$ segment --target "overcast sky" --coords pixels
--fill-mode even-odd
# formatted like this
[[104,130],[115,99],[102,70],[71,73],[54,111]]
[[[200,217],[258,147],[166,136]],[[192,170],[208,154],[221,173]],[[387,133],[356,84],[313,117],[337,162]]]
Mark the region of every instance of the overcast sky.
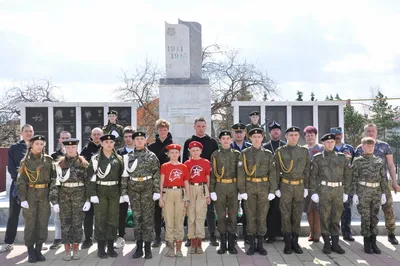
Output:
[[61,87],[66,101],[110,101],[110,91],[117,87],[123,70],[132,71],[137,64],[142,64],[146,56],[164,67],[164,22],[177,23],[178,18],[187,21],[196,21],[202,24],[203,46],[216,43],[241,49],[241,56],[265,70],[278,84],[281,100],[295,100],[297,90],[303,91],[307,100],[313,91],[318,99],[323,100],[327,94],[339,94],[344,98],[371,98],[371,86],[380,86],[383,93],[389,97],[400,97],[398,86],[400,82],[400,0],[372,1],[350,1],[295,1],[208,0],[196,1],[170,0],[82,1],[0,0],[0,87],[1,91],[18,82],[44,78]]

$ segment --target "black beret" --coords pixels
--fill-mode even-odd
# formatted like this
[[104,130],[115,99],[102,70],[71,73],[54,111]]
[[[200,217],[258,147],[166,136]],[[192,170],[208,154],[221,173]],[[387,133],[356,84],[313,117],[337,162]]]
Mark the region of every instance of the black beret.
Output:
[[293,127],[289,127],[285,132],[285,133],[294,132],[300,132],[300,128],[296,126],[291,126]]
[[321,142],[328,140],[335,140],[335,134],[330,133],[326,133],[328,134],[323,135],[320,140],[321,140]]
[[118,112],[115,110],[111,110],[106,113],[109,115],[111,114],[118,115]]
[[75,138],[72,138],[62,141],[62,144],[65,146],[74,145],[78,145],[79,141],[79,140]]
[[138,132],[133,133],[133,137],[132,135],[133,139],[134,139],[139,136],[143,137],[147,137],[146,136],[145,132],[140,131],[136,131]]
[[227,130],[224,130],[220,132],[219,135],[219,139],[223,136],[228,136],[232,137],[232,136],[231,132]]
[[38,140],[46,141],[45,137],[42,135],[36,135],[32,137],[31,137],[29,141],[32,142]]
[[253,111],[248,115],[250,116],[255,115],[259,115],[259,112],[257,111]]
[[262,134],[262,135],[264,134],[264,130],[260,128],[253,128],[255,129],[251,129],[248,133],[249,136],[252,136],[254,134]]
[[272,122],[268,124],[269,131],[273,130],[274,129],[281,129],[281,125],[275,121],[272,121]]
[[231,126],[232,130],[238,131],[240,130],[244,130],[246,129],[246,125],[241,123],[237,123]]
[[111,134],[106,134],[108,135],[104,135],[99,139],[102,141],[108,140],[112,140],[115,141],[115,136]]

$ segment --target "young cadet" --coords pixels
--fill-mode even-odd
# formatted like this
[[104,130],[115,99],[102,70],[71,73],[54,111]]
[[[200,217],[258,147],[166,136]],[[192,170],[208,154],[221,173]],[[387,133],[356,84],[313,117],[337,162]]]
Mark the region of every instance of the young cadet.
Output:
[[[246,253],[248,255],[253,255],[256,251],[261,255],[265,256],[267,253],[263,246],[264,235],[267,233],[266,220],[270,201],[274,199],[277,186],[275,163],[273,155],[270,151],[263,148],[262,143],[264,136],[264,130],[257,128],[250,130],[249,135],[252,146],[243,150],[239,158],[238,165],[238,184],[240,196],[242,199],[246,200],[245,205],[247,217],[247,230],[249,237],[250,245]],[[257,238],[257,246],[254,239]]]
[[361,234],[364,238],[364,252],[370,254],[381,254],[381,251],[376,243],[376,238],[378,234],[378,224],[379,220],[378,215],[380,206],[386,203],[387,199],[385,193],[388,185],[382,159],[374,155],[375,141],[372,137],[366,137],[362,139],[361,146],[364,152],[361,156],[354,159],[353,164],[352,189],[350,194],[353,194],[353,204],[356,205],[361,217]]
[[200,156],[202,152],[203,146],[200,142],[193,141],[188,144],[190,155],[190,159],[185,162],[185,164],[188,168],[190,173],[189,185],[189,197],[190,203],[188,209],[188,237],[191,241],[191,245],[190,254],[203,254],[202,244],[202,240],[205,236],[204,226],[207,210],[207,205],[210,204],[209,190],[210,168],[210,162]]
[[114,110],[110,110],[107,114],[108,114],[108,122],[107,124],[103,126],[102,131],[106,134],[110,134],[115,136],[115,149],[122,147],[123,143],[123,129],[124,129],[122,125],[118,124],[118,112]]
[[232,140],[232,136],[230,131],[225,130],[220,132],[219,137],[221,147],[211,155],[211,159],[212,167],[210,183],[210,197],[215,203],[216,210],[218,217],[217,229],[220,235],[220,248],[217,252],[218,254],[222,254],[226,253],[227,247],[227,238],[228,240],[228,250],[230,254],[236,254],[238,253],[235,247],[235,239],[237,228],[238,197],[237,180],[237,164],[240,153],[231,147]]
[[28,249],[28,262],[46,261],[41,252],[42,246],[48,236],[48,224],[50,213],[49,188],[53,174],[52,158],[44,153],[45,142],[45,137],[41,135],[36,135],[30,139],[27,152],[24,158],[21,162],[21,166],[18,171],[19,175],[17,179],[18,195],[21,201],[22,213],[25,221],[24,236],[24,242]]
[[[162,196],[159,201],[159,204],[163,211],[166,228],[165,239],[169,248],[168,252],[166,254],[167,257],[182,257],[181,247],[184,236],[184,209],[189,206],[189,202],[186,197],[189,191],[189,186],[188,182],[190,174],[187,166],[179,162],[181,146],[177,144],[169,144],[166,148],[169,159],[169,162],[164,163],[161,167],[160,188],[160,193]],[[176,242],[176,254],[174,247]]]

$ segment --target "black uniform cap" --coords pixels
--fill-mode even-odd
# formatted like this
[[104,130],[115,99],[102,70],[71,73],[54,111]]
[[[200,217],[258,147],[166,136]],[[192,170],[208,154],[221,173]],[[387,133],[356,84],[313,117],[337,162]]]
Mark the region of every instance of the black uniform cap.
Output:
[[248,115],[250,116],[255,115],[259,115],[259,112],[257,111],[253,111]]
[[106,113],[109,115],[111,114],[118,115],[118,112],[115,110],[111,110]]
[[281,125],[275,121],[272,121],[272,122],[268,124],[269,131],[272,131],[274,129],[281,129]]
[[328,134],[323,135],[320,140],[321,140],[321,142],[328,140],[335,140],[335,134],[330,133],[326,133]]
[[249,136],[252,136],[254,134],[262,134],[262,135],[264,134],[264,130],[260,128],[253,128],[255,129],[251,129],[248,133]]
[[293,127],[289,127],[285,132],[285,133],[294,132],[300,132],[300,128],[296,126],[291,126]]
[[103,135],[100,139],[102,141],[108,140],[112,140],[115,141],[115,136],[111,134],[105,134],[107,135]]
[[134,133],[132,137],[133,137],[134,140],[136,137],[142,136],[140,137],[146,137],[146,136],[145,132],[139,131],[138,131]]
[[62,141],[62,143],[64,146],[77,145],[78,145],[79,141],[79,140],[75,138],[72,138]]
[[232,136],[231,132],[227,130],[224,130],[220,132],[219,135],[219,139],[223,136],[228,136],[232,137]]
[[239,131],[244,131],[246,129],[246,125],[241,123],[237,123],[231,126],[232,130]]
[[32,142],[38,140],[46,141],[45,137],[42,135],[36,135],[32,137],[31,137],[29,141]]

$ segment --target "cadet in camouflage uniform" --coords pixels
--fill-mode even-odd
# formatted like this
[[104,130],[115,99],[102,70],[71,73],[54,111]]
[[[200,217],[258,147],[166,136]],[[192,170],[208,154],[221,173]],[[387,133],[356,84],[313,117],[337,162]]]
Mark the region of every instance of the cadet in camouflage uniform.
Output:
[[[231,147],[232,140],[232,136],[230,131],[225,130],[220,132],[219,137],[221,147],[211,155],[212,170],[210,180],[210,198],[214,201],[216,201],[215,205],[218,219],[217,229],[220,235],[220,248],[217,252],[218,254],[222,254],[226,253],[227,247],[227,233],[228,235],[228,250],[230,254],[237,254],[234,241],[235,239],[237,228],[238,197],[237,180],[237,164],[240,153]],[[225,217],[227,213],[229,217]]]
[[[115,257],[119,256],[114,249],[114,239],[117,233],[119,218],[119,204],[121,200],[121,192],[125,187],[119,185],[124,168],[122,157],[117,154],[114,148],[115,135],[105,135],[100,138],[102,142],[102,148],[100,148],[99,153],[93,156],[88,167],[88,175],[90,179],[89,191],[90,199],[94,206],[95,222],[95,238],[98,243],[98,255],[100,258]],[[105,251],[105,246],[107,242],[107,254]]]
[[[252,141],[252,146],[243,150],[239,158],[238,167],[238,186],[241,199],[246,200],[245,204],[247,219],[247,232],[249,236],[250,246],[246,253],[248,255],[253,255],[256,251],[261,255],[267,255],[267,252],[264,248],[262,242],[267,231],[266,224],[266,219],[269,207],[269,201],[274,199],[277,186],[277,181],[274,157],[270,151],[263,148],[262,143],[264,132],[262,129],[253,129],[248,133]],[[255,237],[257,237],[257,246],[255,243]]]
[[21,162],[21,166],[19,169],[19,175],[17,179],[18,195],[23,209],[22,213],[25,221],[24,236],[24,242],[28,249],[28,262],[45,261],[45,257],[41,253],[43,243],[47,240],[48,234],[48,224],[50,213],[49,188],[53,174],[52,158],[44,153],[45,141],[45,137],[37,134],[30,139],[27,152],[24,158]]
[[280,175],[280,179],[279,190],[276,191],[276,195],[280,198],[280,209],[282,217],[282,231],[284,235],[285,246],[284,251],[285,254],[291,254],[292,250],[298,254],[304,253],[298,243],[298,239],[300,230],[300,225],[304,203],[304,199],[308,194],[308,186],[310,171],[310,158],[308,149],[300,146],[298,144],[300,128],[293,126],[285,130],[285,135],[288,141],[286,145],[280,147],[276,150],[275,155],[277,175]]
[[104,134],[110,134],[115,136],[115,151],[123,146],[123,126],[118,124],[117,125],[118,119],[118,112],[114,110],[112,110],[107,113],[108,115],[108,121],[107,125],[103,126],[102,130]]
[[[61,228],[61,236],[65,249],[65,256],[63,259],[68,261],[72,258],[75,260],[79,259],[79,243],[81,242],[83,234],[82,225],[84,218],[84,211],[90,209],[89,195],[88,190],[89,180],[87,177],[87,170],[88,162],[81,156],[77,153],[79,140],[75,139],[67,139],[62,142],[65,148],[65,155],[60,158],[55,165],[56,170],[55,172],[56,178],[53,178],[50,190],[50,200],[53,205],[53,209],[60,212]],[[73,254],[71,257],[71,244],[73,244]]]
[[129,197],[134,219],[134,226],[135,236],[137,243],[135,252],[131,258],[139,258],[143,256],[143,240],[145,243],[145,259],[152,259],[151,248],[152,233],[154,225],[154,201],[160,200],[160,168],[159,161],[156,155],[145,147],[146,143],[146,136],[144,132],[138,131],[133,134],[135,142],[135,148],[134,152],[124,155],[124,161],[126,166],[122,180],[123,187],[125,188],[122,192],[123,197]]
[[353,204],[357,205],[357,209],[361,217],[361,234],[364,238],[364,251],[369,254],[380,254],[381,252],[376,243],[376,237],[378,233],[378,229],[377,225],[379,221],[378,214],[381,205],[386,203],[386,197],[385,192],[387,188],[387,180],[384,171],[384,167],[382,159],[374,155],[374,150],[375,140],[370,137],[362,138],[362,149],[364,150],[364,154],[360,157],[355,158],[353,164],[353,171],[351,191],[353,195]]
[[[247,124],[246,127],[246,138],[248,141],[252,141],[250,139],[249,132],[253,129],[258,128],[263,129],[259,122],[260,118],[259,113],[258,111],[252,111],[249,115],[249,117],[251,121],[251,123]],[[269,136],[268,136],[265,134],[263,138],[263,142],[265,143],[269,140]]]
[[[343,210],[343,202],[347,202],[351,181],[351,167],[345,154],[334,151],[335,143],[335,134],[326,134],[320,139],[324,146],[324,150],[320,153],[315,154],[311,163],[310,190],[311,198],[317,205],[319,202],[319,207],[321,231],[324,242],[323,253],[329,254],[333,251],[340,254],[346,253],[339,245],[340,221]],[[330,242],[330,236],[332,240],[332,246]]]

